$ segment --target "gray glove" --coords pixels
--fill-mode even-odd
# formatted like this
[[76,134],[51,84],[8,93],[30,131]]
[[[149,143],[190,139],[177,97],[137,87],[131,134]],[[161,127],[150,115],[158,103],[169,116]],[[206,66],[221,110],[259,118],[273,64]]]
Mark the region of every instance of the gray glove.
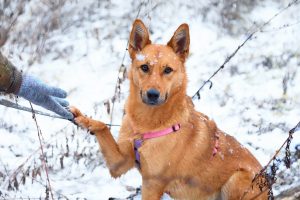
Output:
[[32,76],[28,75],[23,75],[22,80],[22,84],[21,84],[19,92],[16,94],[24,98],[37,105],[41,106],[58,114],[59,115],[68,119],[73,119],[73,114],[66,109],[68,108],[66,108],[69,104],[65,99],[67,95],[67,93],[63,90],[59,88],[47,86],[47,85],[38,79]]

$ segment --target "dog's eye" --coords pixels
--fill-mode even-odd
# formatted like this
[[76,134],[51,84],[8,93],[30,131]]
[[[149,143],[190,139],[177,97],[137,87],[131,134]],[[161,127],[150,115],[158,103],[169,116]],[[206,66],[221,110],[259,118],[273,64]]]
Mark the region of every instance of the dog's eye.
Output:
[[168,67],[167,66],[164,70],[164,74],[169,74],[174,70],[172,68]]
[[145,73],[149,72],[149,66],[146,64],[142,64],[144,65],[140,65],[142,66],[140,67],[143,72]]

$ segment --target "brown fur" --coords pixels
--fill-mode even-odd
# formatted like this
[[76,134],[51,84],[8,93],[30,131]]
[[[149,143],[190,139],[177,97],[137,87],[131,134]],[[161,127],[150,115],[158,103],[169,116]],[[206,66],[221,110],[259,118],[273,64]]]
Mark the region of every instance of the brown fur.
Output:
[[[162,137],[146,140],[139,150],[141,157],[142,193],[143,200],[159,200],[165,191],[176,199],[201,199],[205,200],[214,199],[223,199],[238,200],[249,187],[254,176],[261,168],[259,163],[248,150],[240,145],[233,137],[226,134],[217,128],[216,124],[205,115],[196,111],[191,100],[186,94],[187,79],[184,64],[189,52],[189,29],[187,24],[180,25],[167,45],[159,45],[151,44],[148,32],[142,21],[136,20],[133,25],[129,45],[129,50],[132,61],[132,65],[129,73],[130,85],[130,93],[125,106],[126,114],[123,119],[118,141],[116,142],[105,124],[86,117],[76,108],[71,109],[75,116],[75,121],[82,127],[89,129],[96,136],[110,172],[113,177],[119,177],[135,166],[135,157],[133,147],[133,139],[141,137],[141,133],[164,129],[180,122],[182,127],[179,131]],[[155,88],[166,100],[163,104],[155,106],[144,104],[141,97],[151,88]],[[219,151],[215,156],[211,155],[216,143],[215,135],[219,134]],[[260,192],[256,187],[249,191],[244,199],[249,199]],[[140,67],[143,64],[148,64],[151,70],[147,73],[143,72]],[[162,73],[166,66],[172,67],[173,71],[169,74]],[[267,199],[265,194],[258,199]],[[144,59],[136,59],[143,54]]]

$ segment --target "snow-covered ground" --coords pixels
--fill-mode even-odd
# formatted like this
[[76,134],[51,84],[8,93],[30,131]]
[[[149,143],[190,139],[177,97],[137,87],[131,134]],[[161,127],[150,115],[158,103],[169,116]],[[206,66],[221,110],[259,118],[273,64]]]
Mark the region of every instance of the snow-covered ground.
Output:
[[[25,9],[12,28],[9,39],[1,51],[11,59],[13,63],[25,72],[37,76],[49,84],[63,88],[69,93],[68,100],[87,114],[108,123],[111,115],[111,99],[114,95],[115,86],[124,54],[131,25],[138,11],[140,2],[135,0],[125,1],[120,0],[102,1],[46,1],[32,0],[24,3]],[[300,7],[299,3],[285,10],[243,47],[218,75],[213,78],[213,86],[210,91],[206,86],[201,93],[201,99],[193,101],[197,109],[213,118],[221,129],[234,136],[256,156],[264,166],[288,136],[288,131],[296,125],[300,119],[300,92],[299,88],[300,78]],[[190,27],[191,41],[190,57],[186,63],[189,80],[188,94],[193,95],[199,87],[224,61],[253,30],[288,4],[288,0],[279,1],[271,0],[258,1],[228,1],[236,4],[209,0],[197,1],[179,1],[147,0],[143,6],[139,16],[151,30],[151,40],[155,43],[166,44],[180,23],[188,23]],[[94,138],[67,121],[37,115],[37,120],[42,132],[44,146],[52,189],[55,198],[70,199],[106,199],[114,197],[123,199],[135,193],[135,189],[141,185],[141,178],[136,170],[132,170],[117,180],[111,178],[99,151],[98,145]],[[0,106],[0,199],[33,199],[47,196],[46,187],[46,176],[42,166],[39,141],[35,124],[30,113],[23,112]],[[281,166],[280,178],[274,188],[276,193],[293,185],[300,184],[300,159],[293,162],[292,169],[287,170]],[[121,96],[117,99],[113,115],[113,124],[120,124],[125,100],[128,94],[128,81],[121,83]],[[295,133],[290,150],[295,153],[295,146],[300,144],[300,133]],[[124,63],[127,68],[131,65],[127,51]],[[28,102],[18,98],[18,104],[29,106]],[[113,134],[117,137],[119,127],[113,127]],[[7,8],[3,12],[8,16],[11,9]],[[0,25],[5,26],[10,22],[2,21]],[[12,1],[12,8],[16,6],[16,1]],[[279,156],[284,156],[284,150]],[[44,110],[36,106],[37,110]]]

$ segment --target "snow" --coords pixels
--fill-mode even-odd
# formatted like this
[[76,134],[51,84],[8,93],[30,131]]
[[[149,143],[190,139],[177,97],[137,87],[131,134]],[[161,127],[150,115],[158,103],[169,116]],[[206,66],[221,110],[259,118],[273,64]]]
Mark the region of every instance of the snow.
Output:
[[[111,105],[117,80],[130,29],[139,5],[138,1],[123,1],[119,0],[105,1],[68,1],[53,13],[50,8],[44,1],[32,0],[26,6],[23,14],[19,18],[12,30],[17,34],[11,35],[7,43],[1,50],[18,68],[39,78],[49,84],[63,88],[68,92],[68,101],[88,115],[106,122],[110,122],[110,115],[107,111],[107,101]],[[299,24],[280,29],[284,24],[295,24],[300,16],[298,4],[288,9],[276,18],[243,47],[224,69],[213,78],[213,86],[211,90],[206,86],[201,93],[201,99],[194,101],[196,109],[206,114],[217,122],[218,127],[236,138],[257,157],[264,166],[288,136],[288,131],[300,121],[300,91],[298,86],[300,81],[300,70],[299,51],[300,29]],[[255,26],[270,18],[289,2],[267,0],[257,3],[252,11],[240,14],[243,20],[234,22],[232,33],[220,25],[222,19],[220,7],[215,7],[207,0],[199,2],[175,0],[171,2],[152,0],[142,7],[140,17],[150,29],[152,43],[166,44],[180,24],[189,23],[191,37],[190,54],[186,64],[189,81],[188,94],[192,96],[199,87],[243,41]],[[111,178],[94,137],[77,128],[71,122],[40,116],[36,116],[42,132],[52,188],[55,198],[66,198],[106,199],[113,197],[123,199],[134,193],[133,188],[141,186],[141,178],[136,169],[130,171],[117,180]],[[30,113],[23,112],[0,106],[0,199],[33,198],[45,197],[46,176],[43,169],[39,175],[32,177],[33,171],[42,167],[37,131]],[[121,99],[117,99],[113,116],[113,124],[120,124],[123,113],[123,106],[129,91],[127,79],[121,86]],[[58,19],[58,27],[46,34],[44,42],[34,40],[44,25],[51,24],[54,15]],[[295,184],[300,184],[299,160],[293,164],[292,169],[284,171],[285,176]],[[295,146],[300,144],[300,134],[296,132],[291,144],[291,151],[295,151]],[[9,180],[13,185],[15,175],[19,185],[17,190],[8,190]],[[289,186],[287,182],[276,186],[276,193]],[[289,77],[287,81],[287,93],[283,94],[283,77]],[[31,176],[26,176],[25,184],[21,183],[21,179],[28,168]],[[130,59],[127,53],[123,64],[128,68],[130,64]],[[113,135],[117,138],[119,127],[112,127]],[[22,99],[18,99],[18,103],[29,107],[29,103]],[[43,46],[40,56],[35,50]],[[143,60],[142,55],[137,54],[137,60]],[[45,110],[34,105],[37,110]],[[170,199],[166,194],[164,199]],[[284,150],[280,155],[284,157]]]

